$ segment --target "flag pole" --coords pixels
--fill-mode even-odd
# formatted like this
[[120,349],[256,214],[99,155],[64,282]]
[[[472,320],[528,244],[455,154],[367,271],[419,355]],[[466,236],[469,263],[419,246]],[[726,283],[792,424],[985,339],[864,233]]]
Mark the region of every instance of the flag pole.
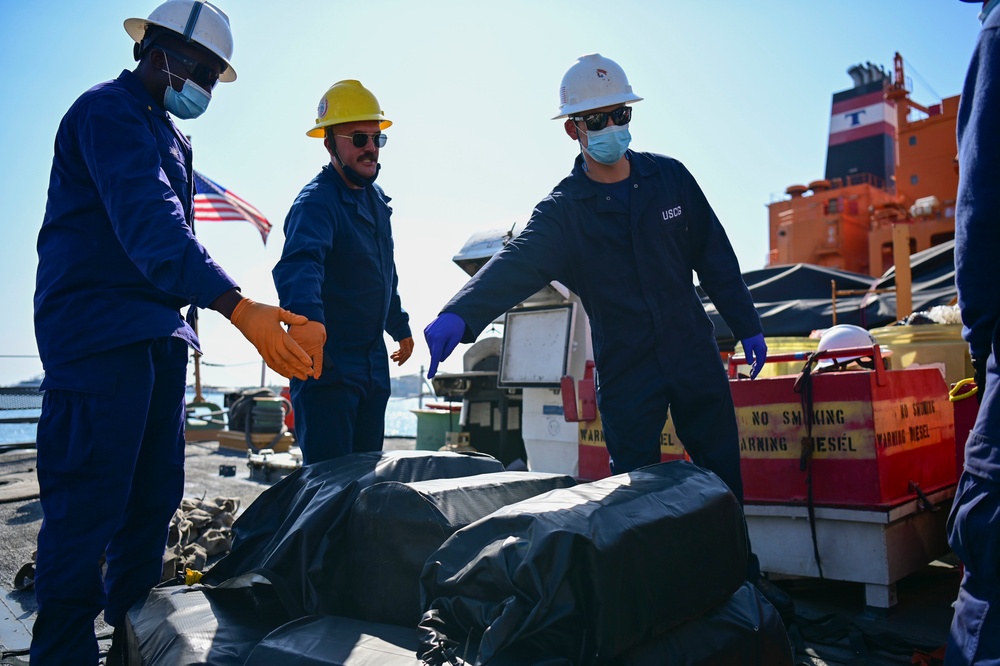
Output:
[[[203,403],[204,399],[202,394],[202,390],[200,368],[200,362],[201,352],[194,350],[194,366],[195,390],[194,403]],[[196,306],[192,305],[194,315],[191,322],[196,338],[198,334],[198,319]]]
[[266,364],[266,363],[262,358],[261,373],[261,381],[260,386],[265,387]]
[[[196,349],[194,353],[195,396],[194,397],[194,403],[203,403],[204,399],[202,393],[200,369],[200,361],[201,353]],[[190,315],[191,323],[196,340],[198,336],[198,318],[197,307],[193,304],[189,305],[191,316]],[[191,219],[190,223],[192,235],[195,233],[194,224],[194,219]],[[191,135],[185,135],[189,143],[191,142]]]

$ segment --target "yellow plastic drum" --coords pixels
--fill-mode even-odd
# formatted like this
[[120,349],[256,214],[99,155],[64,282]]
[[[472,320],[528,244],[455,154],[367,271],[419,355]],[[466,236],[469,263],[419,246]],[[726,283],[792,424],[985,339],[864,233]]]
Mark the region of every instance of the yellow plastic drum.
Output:
[[962,326],[958,324],[923,324],[925,325],[891,326],[873,329],[869,332],[878,340],[880,345],[887,347],[893,351],[893,367],[897,369],[904,368],[914,364],[924,365],[936,363],[943,363],[945,367],[945,378],[947,383],[951,384],[974,375],[968,345],[961,337]]

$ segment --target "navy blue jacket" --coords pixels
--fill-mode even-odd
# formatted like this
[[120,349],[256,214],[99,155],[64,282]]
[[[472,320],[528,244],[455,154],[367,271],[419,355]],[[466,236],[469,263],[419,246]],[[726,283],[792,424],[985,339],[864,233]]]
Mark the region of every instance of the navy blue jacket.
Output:
[[132,72],[125,71],[115,80],[100,84],[83,94],[66,113],[57,132],[46,209],[37,244],[39,259],[34,300],[36,337],[43,366],[56,365],[144,339],[176,335],[197,348],[197,338],[178,311],[189,303],[203,308],[237,285],[210,257],[193,235],[193,186],[191,146]]
[[692,271],[697,273],[704,288],[738,340],[762,333],[762,326],[725,231],[693,177],[679,161],[659,155],[629,151],[631,200],[628,208],[585,174],[579,155],[571,174],[537,205],[526,227],[486,264],[442,310],[460,315],[468,327],[463,342],[472,342],[493,319],[555,279],[579,295],[590,321],[596,364],[602,384],[625,377],[635,365],[658,361],[664,372],[670,372],[677,356],[706,353],[718,359],[713,326],[695,290]]
[[[272,271],[281,306],[325,325],[328,339],[324,347],[324,372],[319,382],[341,381],[348,377],[364,380],[374,368],[387,367],[383,330],[397,341],[411,337],[408,314],[401,307],[391,234],[389,198],[376,184],[359,191],[349,188],[332,165],[328,164],[297,196],[284,222],[285,242],[281,258]],[[367,205],[359,206],[359,197],[366,197]]]
[[[1000,262],[996,261],[1000,248],[1000,190],[996,182],[1000,169],[1000,64],[997,57],[1000,52],[1000,11],[993,10],[986,18],[970,63],[961,98],[957,123],[959,151],[959,185],[956,208],[956,234],[955,257],[958,298],[964,326],[963,334],[974,357],[985,363],[991,352],[995,355],[1000,318]],[[1000,426],[1000,416],[993,407],[995,400],[988,401],[984,398],[976,428],[966,445],[966,468],[982,477],[1000,481],[1000,437],[995,429]]]

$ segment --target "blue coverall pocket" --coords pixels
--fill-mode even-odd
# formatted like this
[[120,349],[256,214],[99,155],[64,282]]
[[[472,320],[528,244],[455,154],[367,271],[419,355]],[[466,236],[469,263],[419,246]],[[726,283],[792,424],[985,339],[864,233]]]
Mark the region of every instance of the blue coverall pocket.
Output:
[[99,434],[109,432],[108,426],[101,422],[107,417],[113,418],[113,407],[117,378],[113,376],[96,376],[66,368],[46,369],[46,375],[41,385],[44,392],[42,414],[39,420],[36,438],[38,449],[37,466],[39,470],[57,473],[74,473],[113,454],[113,444]]
[[948,537],[950,546],[965,565],[967,573],[973,577],[979,585],[989,588],[995,593],[1000,591],[1000,485],[966,472],[961,477],[948,524]]

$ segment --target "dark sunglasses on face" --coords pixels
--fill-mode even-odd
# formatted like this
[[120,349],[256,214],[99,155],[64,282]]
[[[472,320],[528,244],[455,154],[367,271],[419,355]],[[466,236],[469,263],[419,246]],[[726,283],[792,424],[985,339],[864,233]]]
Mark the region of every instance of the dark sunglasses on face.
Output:
[[624,106],[608,112],[597,112],[575,117],[572,120],[583,120],[589,131],[598,131],[603,129],[607,126],[609,118],[613,120],[615,125],[621,126],[630,123],[632,111],[630,107]]
[[154,48],[161,51],[183,65],[191,76],[192,81],[208,91],[212,89],[218,81],[219,75],[214,69],[195,60],[187,57],[171,49],[156,45]]
[[334,135],[338,137],[351,139],[354,147],[358,148],[362,148],[366,146],[370,137],[374,146],[380,148],[385,146],[388,136],[380,132],[369,134],[357,132],[350,135]]

